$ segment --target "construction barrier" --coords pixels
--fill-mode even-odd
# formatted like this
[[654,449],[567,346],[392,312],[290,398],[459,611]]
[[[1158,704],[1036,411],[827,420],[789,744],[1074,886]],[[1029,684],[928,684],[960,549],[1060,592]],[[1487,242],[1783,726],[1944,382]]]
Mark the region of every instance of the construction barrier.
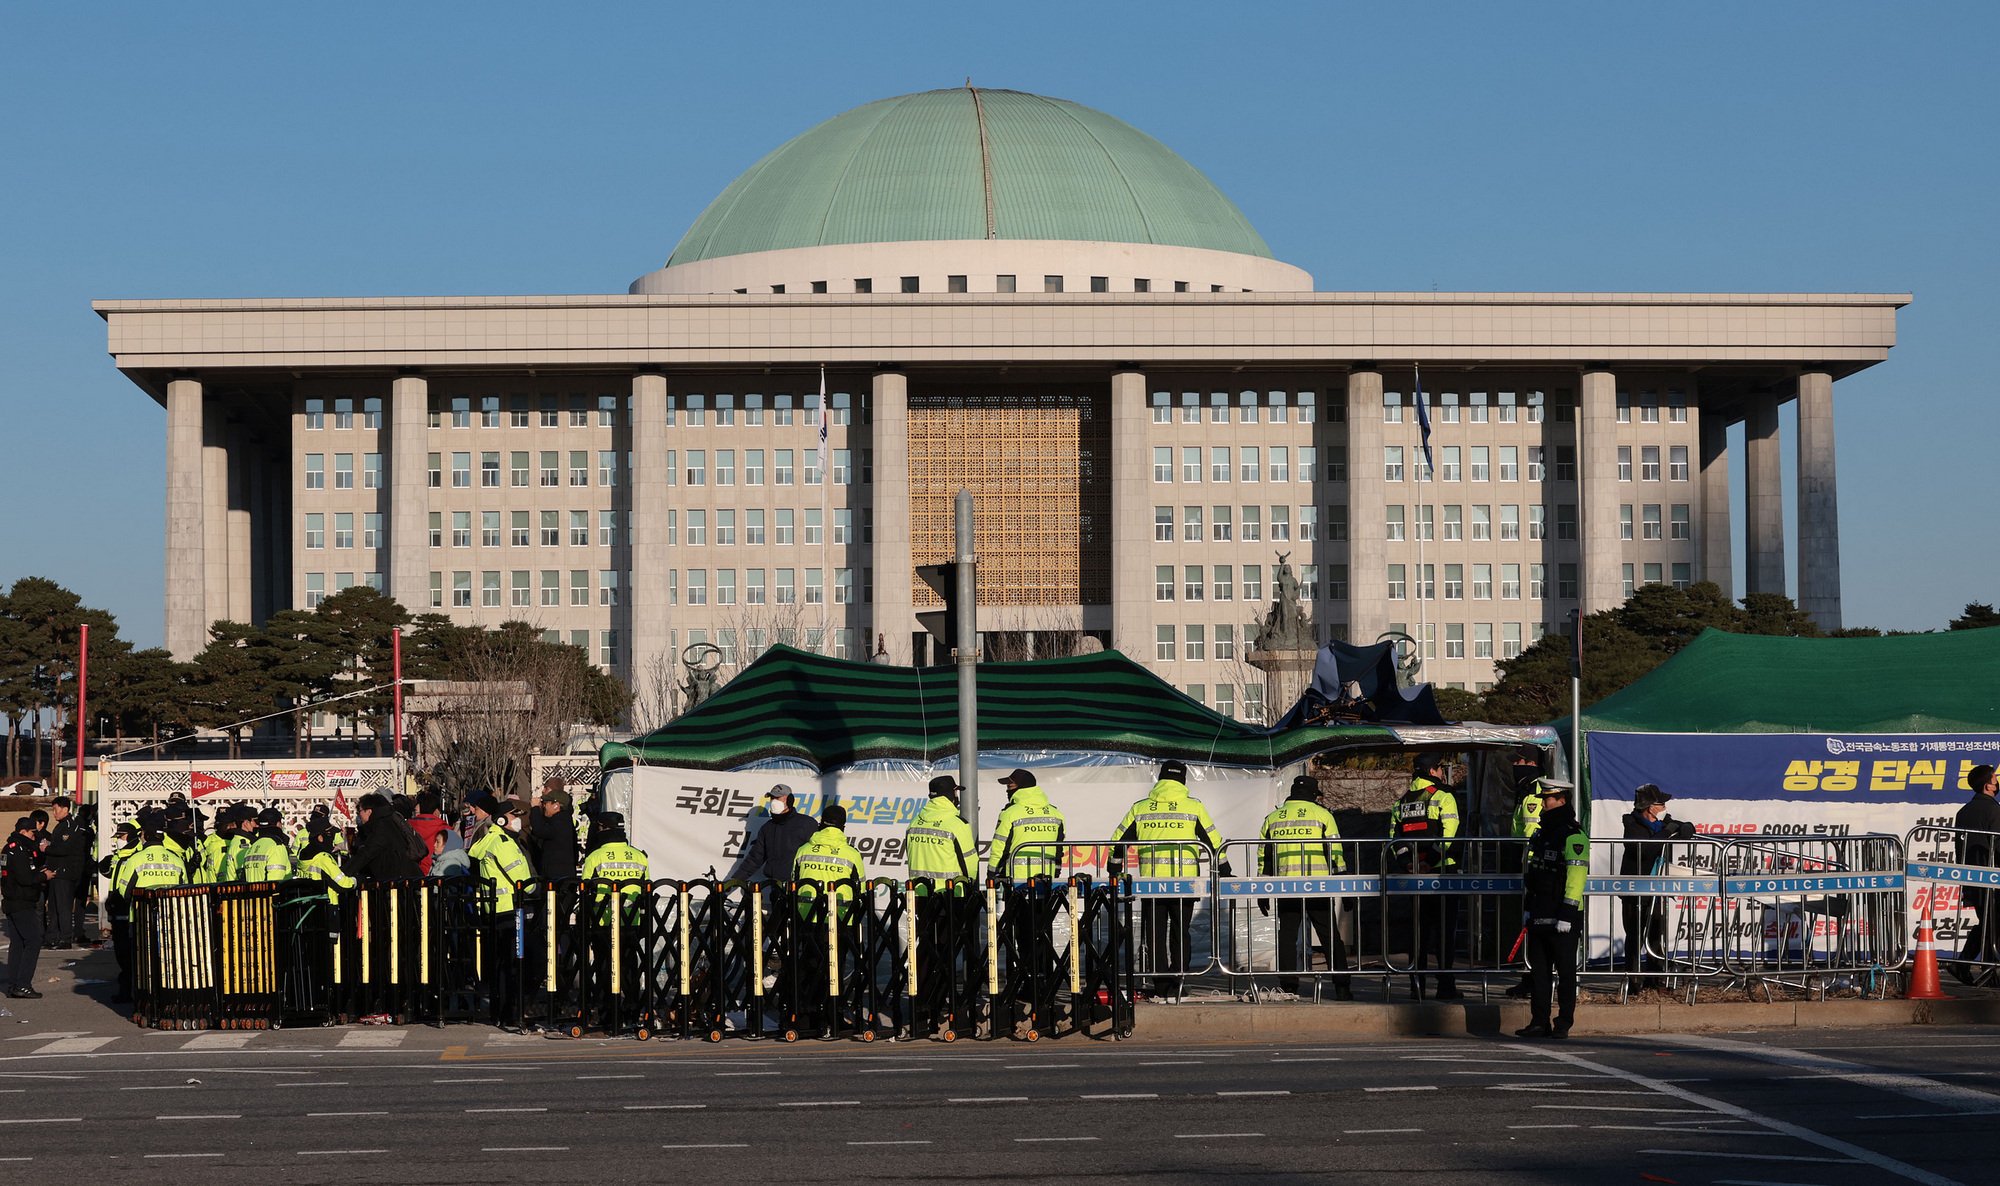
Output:
[[907,1037],[1051,1037],[1074,1032],[1128,1036],[1132,1030],[1130,887],[1079,876],[1020,883],[897,881],[767,885],[712,881],[569,881],[524,883],[503,904],[491,887],[470,879],[379,882],[341,890],[322,882],[178,887],[134,893],[136,1021],[161,1028],[231,1028],[340,1023],[438,1024],[469,1021],[579,1035],[698,1038]]

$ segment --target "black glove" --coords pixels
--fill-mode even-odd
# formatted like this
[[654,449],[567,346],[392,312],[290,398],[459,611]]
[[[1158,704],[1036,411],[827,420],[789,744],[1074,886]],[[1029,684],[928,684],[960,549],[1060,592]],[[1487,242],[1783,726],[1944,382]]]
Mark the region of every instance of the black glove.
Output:
[[1107,872],[1108,876],[1111,880],[1115,881],[1122,877],[1124,867],[1122,861],[1113,859],[1107,866]]
[[1267,918],[1270,914],[1270,899],[1258,899],[1257,904],[1259,914]]
[[1221,878],[1231,878],[1234,876],[1232,867],[1230,862],[1226,857],[1218,863],[1218,873]]

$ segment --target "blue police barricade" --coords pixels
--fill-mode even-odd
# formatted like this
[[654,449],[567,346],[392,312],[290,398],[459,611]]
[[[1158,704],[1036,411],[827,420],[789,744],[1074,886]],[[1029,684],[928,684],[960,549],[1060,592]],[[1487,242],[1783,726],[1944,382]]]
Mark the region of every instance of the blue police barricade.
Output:
[[1642,986],[1695,989],[1701,981],[1723,977],[1728,937],[1721,894],[1722,844],[1717,838],[1694,835],[1655,839],[1593,838],[1586,901],[1586,948],[1579,974],[1586,980],[1616,985],[1623,996]]
[[1723,929],[1728,938],[1722,949],[1724,970],[1738,979],[1823,991],[1841,981],[1872,977],[1877,991],[1887,991],[1882,972],[1900,968],[1908,954],[1905,856],[1901,838],[1884,835],[1806,837],[1761,835],[1729,838],[1722,842]]
[[2000,900],[2000,834],[1941,825],[1918,825],[1905,835],[1906,876],[1911,884],[1910,909],[1913,916],[1932,920],[1941,963],[1962,983],[1989,986],[2000,981],[2000,925],[1989,925]]

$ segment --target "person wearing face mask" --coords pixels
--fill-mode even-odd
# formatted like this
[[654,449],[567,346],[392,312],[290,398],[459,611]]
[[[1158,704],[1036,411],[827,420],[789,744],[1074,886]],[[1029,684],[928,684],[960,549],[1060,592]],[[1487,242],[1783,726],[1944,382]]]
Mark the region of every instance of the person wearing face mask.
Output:
[[[1526,945],[1531,979],[1531,1024],[1515,1032],[1517,1037],[1565,1039],[1572,1028],[1576,998],[1576,971],[1578,944],[1584,922],[1584,899],[1589,857],[1589,839],[1570,806],[1571,788],[1563,779],[1541,779],[1543,804],[1538,825],[1525,858],[1523,907],[1527,933]],[[1557,993],[1552,1015],[1552,987]]]
[[818,826],[815,820],[802,815],[795,809],[793,789],[782,783],[773,786],[766,794],[762,808],[765,818],[730,870],[727,880],[744,880],[782,885],[791,879],[797,853],[812,837]]
[[[1619,871],[1621,876],[1654,876],[1670,862],[1671,845],[1663,842],[1693,838],[1693,825],[1673,819],[1665,810],[1672,796],[1651,782],[1636,788],[1634,810],[1622,817],[1624,848]],[[1628,972],[1657,971],[1666,948],[1665,899],[1630,896],[1621,899],[1621,911],[1625,942],[1625,961]]]
[[925,1017],[938,1025],[954,1025],[959,1011],[954,986],[960,983],[955,974],[961,955],[969,953],[978,903],[976,877],[979,862],[977,844],[970,826],[961,815],[958,796],[964,787],[952,775],[941,775],[929,780],[927,801],[906,830],[905,847],[909,874],[918,892],[916,930],[921,995]]

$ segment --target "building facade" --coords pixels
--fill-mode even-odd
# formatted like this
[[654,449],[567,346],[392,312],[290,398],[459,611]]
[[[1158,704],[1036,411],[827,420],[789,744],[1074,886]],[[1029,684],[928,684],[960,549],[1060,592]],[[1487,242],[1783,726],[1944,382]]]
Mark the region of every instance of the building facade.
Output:
[[[1096,636],[1217,708],[1254,718],[1263,678],[1243,661],[1282,562],[1292,565],[1322,638],[1408,633],[1422,642],[1429,680],[1472,688],[1575,609],[1607,609],[1646,582],[1730,581],[1740,561],[1749,590],[1789,592],[1826,627],[1840,624],[1832,383],[1887,357],[1903,295],[1317,293],[1305,272],[1277,261],[1230,201],[1165,147],[1100,112],[1032,95],[964,89],[905,96],[844,113],[778,148],[717,197],[663,267],[610,296],[99,301],[116,365],[167,409],[167,646],[182,658],[200,649],[214,619],[255,620],[360,583],[469,624],[525,619],[636,683],[658,676],[688,644],[711,642],[736,666],[776,641],[899,664],[933,659],[913,615],[932,606],[913,566],[950,558],[952,496],[969,487],[977,500],[981,625],[992,654],[1025,657]],[[1797,588],[1788,590],[1778,408],[1797,401]],[[1730,456],[1739,423],[1748,522],[1731,523]],[[1420,383],[1432,418],[1432,467],[1425,467],[1413,403]]]

